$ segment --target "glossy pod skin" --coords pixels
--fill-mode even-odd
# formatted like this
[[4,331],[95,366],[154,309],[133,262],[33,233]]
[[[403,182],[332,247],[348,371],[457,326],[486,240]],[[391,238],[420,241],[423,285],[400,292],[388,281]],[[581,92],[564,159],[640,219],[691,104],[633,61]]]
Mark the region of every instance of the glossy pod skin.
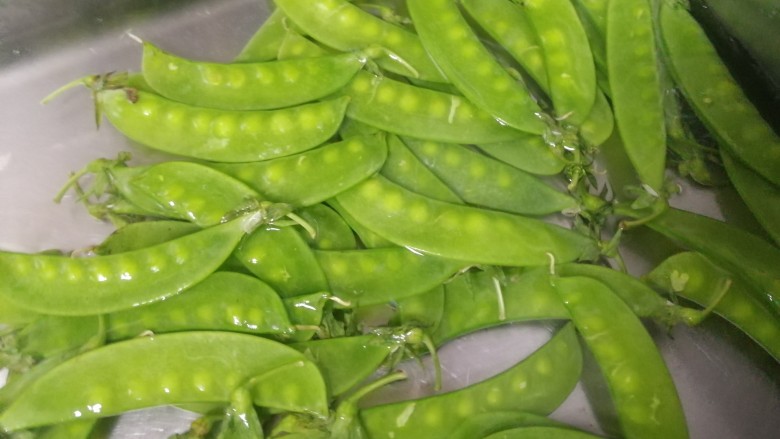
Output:
[[275,3],[285,14],[307,34],[328,46],[344,51],[362,50],[371,47],[378,47],[389,52],[376,60],[381,67],[398,74],[435,82],[448,82],[437,65],[432,61],[415,34],[401,27],[383,20],[344,0],[280,0]]
[[[693,301],[704,307],[710,306],[717,300],[713,311],[726,319],[753,339],[771,354],[776,360],[780,362],[780,318],[765,304],[755,298],[755,293],[750,292],[751,287],[738,277],[718,267],[701,254],[690,252],[685,252],[671,256],[651,271],[646,277],[649,282],[671,295]],[[726,287],[725,295],[718,297]]]
[[380,169],[387,157],[387,149],[383,135],[359,136],[349,138],[294,155],[261,162],[237,163],[214,163],[210,166],[239,180],[260,193],[268,200],[287,203],[295,207],[309,206],[326,200],[370,176]]
[[719,57],[714,47],[700,26],[681,3],[664,2],[661,6],[660,19],[661,34],[672,75],[696,113],[723,147],[727,149],[740,160],[775,185],[780,186],[780,138],[762,117],[743,92]]
[[359,222],[371,230],[396,244],[443,257],[484,264],[518,266],[547,265],[551,254],[559,262],[571,261],[591,257],[598,252],[590,239],[573,231],[534,219],[482,209],[445,203],[420,196],[391,183],[380,177],[374,177],[336,197],[342,207]]
[[244,274],[223,271],[217,272],[180,294],[167,300],[109,314],[106,317],[106,331],[108,340],[119,340],[134,337],[149,332],[156,334],[189,330],[214,330],[273,335],[283,337],[291,334],[293,329],[284,304],[274,290],[260,280]]
[[535,134],[543,134],[548,127],[540,115],[541,109],[524,85],[516,81],[498,62],[481,42],[460,12],[455,0],[408,0],[407,6],[423,45],[446,75],[463,95],[476,105],[492,115],[503,123],[519,130]]
[[485,436],[484,439],[598,439],[601,437],[592,434],[567,428],[547,426],[535,426],[531,427],[523,427],[515,428]]
[[320,250],[349,250],[356,249],[358,246],[355,234],[347,223],[336,211],[324,204],[317,204],[300,209],[296,213],[315,231],[315,236],[313,237],[303,230],[299,231],[312,248]]
[[523,138],[513,141],[494,143],[479,143],[478,148],[487,154],[505,163],[527,172],[538,175],[556,175],[563,171],[566,163],[560,155],[556,154],[551,146],[545,143],[542,137],[534,135],[529,135]]
[[545,415],[553,411],[570,393],[580,376],[581,366],[581,354],[573,327],[567,324],[547,343],[518,364],[486,380],[455,391],[425,398],[372,407],[361,411],[360,416],[369,435],[372,439],[448,438],[457,425],[469,418],[489,411],[518,410]]
[[289,25],[287,18],[283,11],[277,8],[272,11],[268,17],[246,43],[234,60],[236,62],[256,62],[271,61],[277,58],[278,48],[285,36]]
[[572,321],[599,365],[614,403],[622,433],[625,437],[638,438],[688,438],[686,422],[677,392],[668,370],[653,340],[641,322],[633,313],[629,307],[606,286],[595,280],[583,277],[563,277],[550,279],[571,315]]
[[348,117],[395,134],[430,140],[458,143],[484,143],[505,141],[522,137],[524,133],[499,123],[493,116],[476,106],[464,97],[448,93],[420,87],[394,80],[386,76],[379,76],[366,72],[359,72],[347,88],[341,93],[352,98],[346,112]]
[[173,220],[149,220],[140,222],[130,223],[119,228],[111,234],[92,251],[99,255],[107,255],[140,249],[191,234],[201,229],[198,225],[189,222]]
[[36,255],[0,252],[0,277],[7,280],[0,289],[0,294],[19,306],[43,313],[58,315],[86,315],[107,313],[159,300],[176,294],[202,280],[218,268],[229,256],[247,231],[256,226],[259,220],[255,214],[249,214],[231,221],[170,241],[146,248],[113,255],[78,258],[49,255]]
[[144,45],[142,70],[144,78],[152,89],[166,98],[194,106],[233,110],[267,110],[293,106],[316,100],[329,95],[346,85],[367,61],[366,56],[358,53],[344,53],[314,58],[306,58],[258,63],[232,63],[226,64],[195,61],[179,57],[163,51],[147,41]]
[[530,413],[518,411],[492,411],[494,412],[485,413],[471,417],[460,424],[450,437],[450,439],[466,439],[483,438],[491,434],[518,427],[543,426],[561,426],[558,422],[551,420],[550,418]]
[[508,212],[529,215],[544,215],[577,209],[577,202],[572,197],[556,189],[539,178],[461,145],[418,140],[405,137],[405,144],[446,184],[454,190],[459,197],[470,204]]
[[338,98],[277,110],[235,111],[196,107],[172,101],[150,92],[129,88],[104,90],[97,93],[97,103],[112,125],[128,137],[151,148],[170,153],[200,159],[227,162],[242,162],[262,160],[289,155],[308,150],[325,142],[335,133],[343,118],[349,98]]
[[664,99],[658,64],[653,14],[649,0],[610,0],[607,15],[606,44],[612,103],[618,128],[627,154],[641,181],[657,191],[661,191],[665,178],[666,134],[664,116]]
[[[284,383],[287,393],[300,395],[301,399],[315,401],[309,410],[314,413],[327,413],[324,382],[320,378],[319,385],[303,388],[295,380],[301,378],[306,385],[316,383],[316,371],[306,366],[311,363],[299,352],[287,346],[262,338],[244,334],[194,331],[190,332],[138,338],[113,344],[78,356],[58,366],[32,385],[0,415],[0,424],[5,432],[62,422],[78,418],[85,419],[110,416],[134,409],[168,404],[206,402],[228,402],[233,391],[256,377],[262,382],[262,376],[284,367],[287,374]],[[153,372],[149,370],[147,360],[154,357]]]

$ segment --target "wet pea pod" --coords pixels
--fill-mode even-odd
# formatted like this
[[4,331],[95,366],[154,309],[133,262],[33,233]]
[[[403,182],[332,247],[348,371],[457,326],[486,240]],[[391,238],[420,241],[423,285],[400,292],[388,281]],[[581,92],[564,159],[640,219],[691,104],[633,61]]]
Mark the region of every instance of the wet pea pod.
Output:
[[387,22],[376,16],[345,0],[281,0],[275,3],[286,15],[308,35],[330,47],[345,51],[361,50],[373,46],[382,47],[387,53],[375,60],[380,66],[391,72],[420,79],[438,82],[448,82],[435,63],[431,59],[416,35],[400,26]]
[[113,232],[97,246],[92,250],[99,255],[107,255],[140,249],[191,234],[202,228],[190,222],[173,220],[150,220],[126,224]]
[[687,438],[688,434],[686,422],[677,392],[666,365],[649,333],[627,305],[607,287],[598,281],[584,277],[563,277],[551,279],[566,308],[570,311],[572,320],[599,365],[616,408],[619,423],[624,436],[634,438]]
[[[295,349],[270,340],[245,334],[193,331],[181,333],[139,338],[117,343],[77,356],[53,369],[29,387],[0,416],[0,426],[7,432],[79,419],[101,418],[140,408],[169,404],[204,402],[228,402],[233,391],[239,387],[249,384],[258,385],[283,378],[277,389],[286,392],[277,396],[282,401],[286,395],[299,396],[298,400],[312,403],[306,409],[312,413],[327,413],[326,391],[321,376],[317,386],[317,368]],[[253,391],[254,403],[262,402],[267,407],[275,407],[268,400],[270,396]],[[146,361],[154,358],[154,370],[151,376]],[[281,369],[285,370],[287,376],[268,376]],[[298,382],[299,378],[307,387],[303,388]],[[282,406],[289,406],[284,400]]]
[[409,326],[418,327],[429,334],[435,334],[441,322],[444,315],[445,303],[445,286],[447,282],[426,292],[397,300],[392,303],[392,307],[394,311],[390,324],[396,326]]
[[234,60],[236,62],[257,62],[270,61],[277,58],[278,48],[285,36],[290,25],[286,16],[282,10],[277,8],[273,10],[270,14],[245,44]]
[[351,83],[341,93],[351,98],[347,111],[348,117],[395,134],[431,140],[458,143],[487,143],[511,140],[524,136],[523,132],[502,124],[487,112],[481,109],[465,97],[412,85],[383,76],[379,76],[363,71],[358,73]]
[[438,326],[431,334],[432,339],[438,345],[474,331],[514,323],[535,320],[569,320],[568,310],[560,303],[555,291],[549,284],[546,274],[541,270],[532,270],[525,273],[513,273],[506,276],[496,271],[467,272],[457,277],[445,285],[444,306]]
[[4,252],[0,253],[0,277],[7,280],[0,288],[0,294],[14,304],[38,312],[59,315],[83,315],[102,314],[159,300],[176,294],[204,279],[218,268],[231,254],[245,234],[263,221],[262,215],[250,213],[229,221],[180,238],[142,249],[113,255],[75,258],[65,256],[28,254]]
[[480,150],[492,157],[521,170],[538,175],[556,175],[563,171],[567,162],[547,144],[541,136],[529,135],[524,138],[513,141],[494,143],[485,143],[477,145]]
[[649,0],[611,0],[608,7],[606,36],[607,48],[607,60],[609,72],[612,102],[618,127],[627,154],[639,176],[640,180],[657,191],[662,191],[665,174],[666,144],[666,131],[664,117],[664,98],[658,66],[653,14]]
[[146,41],[143,46],[143,57],[142,70],[144,78],[152,89],[166,98],[194,106],[232,110],[267,110],[293,106],[316,100],[329,95],[346,85],[351,79],[367,62],[367,57],[360,53],[342,53],[312,58],[304,58],[272,61],[257,63],[214,63],[189,60],[166,52]]
[[334,52],[330,48],[323,46],[292,29],[288,29],[281,43],[278,47],[278,57],[280,60],[287,59],[294,59],[308,57],[317,57],[326,55]]
[[597,254],[596,244],[590,239],[571,230],[535,219],[473,207],[451,204],[420,196],[402,188],[380,177],[373,177],[336,197],[339,203],[349,214],[366,227],[397,245],[448,258],[488,265],[528,266],[548,264],[550,254],[558,261],[571,261],[590,258]]
[[713,311],[726,319],[754,340],[780,362],[780,321],[775,312],[764,303],[756,299],[756,293],[750,291],[753,287],[737,276],[715,265],[703,255],[693,252],[684,252],[671,256],[651,271],[646,277],[649,282],[673,297],[678,297],[692,301],[704,307],[714,307]]
[[331,312],[331,304],[334,299],[331,295],[325,292],[315,293],[289,297],[283,299],[289,317],[296,330],[288,339],[292,342],[302,342],[310,339],[315,335],[325,332],[322,327],[324,318]]
[[773,184],[780,186],[780,138],[745,95],[720,58],[703,30],[682,4],[663,2],[660,12],[660,28],[667,61],[672,75],[695,112],[722,146],[744,163]]
[[313,148],[327,141],[337,130],[344,116],[349,99],[344,97],[275,110],[236,111],[196,107],[172,101],[151,92],[129,88],[99,90],[96,95],[97,105],[113,126],[129,138],[151,148],[170,153],[200,159],[225,162],[242,162],[262,160],[294,154]]
[[371,438],[448,438],[458,425],[469,418],[491,411],[520,410],[542,415],[550,413],[567,397],[579,379],[581,368],[581,354],[574,329],[571,325],[566,325],[556,333],[550,341],[516,365],[486,380],[455,391],[424,398],[366,408],[361,411],[360,416]]
[[480,41],[459,10],[455,0],[430,0],[424,1],[408,0],[407,6],[423,45],[446,75],[466,98],[505,124],[522,131],[538,134],[545,133],[547,125],[540,116],[541,109],[529,91],[511,76]]
[[387,148],[384,136],[380,135],[371,136],[355,136],[298,154],[266,161],[243,163],[213,163],[209,166],[237,179],[271,200],[286,203],[296,207],[308,206],[322,202],[376,173],[383,165],[387,156]]
[[431,255],[424,255],[399,247],[340,251],[314,251],[315,256],[325,275],[332,293],[353,306],[365,306],[379,304],[425,292],[445,281],[468,264],[459,260],[452,260]]
[[300,209],[296,212],[309,226],[314,232],[314,238],[304,230],[299,230],[302,236],[309,244],[313,248],[321,250],[348,250],[357,248],[357,241],[354,233],[348,224],[336,211],[324,204],[317,204]]
[[484,439],[598,439],[602,437],[570,428],[566,428],[554,426],[532,426],[530,427],[519,427],[500,432],[494,433],[484,437]]
[[221,271],[215,273],[178,295],[167,300],[116,312],[106,315],[106,326],[107,338],[112,341],[125,339],[148,333],[155,334],[193,330],[215,330],[267,335],[284,338],[292,334],[294,330],[285,306],[278,294],[265,283],[251,276],[238,273]]
[[577,210],[577,201],[570,196],[556,189],[539,178],[461,145],[418,140],[404,137],[404,142],[420,160],[446,184],[454,190],[459,197],[470,204],[514,213],[530,215],[544,215],[558,212]]
[[551,98],[556,118],[562,119],[573,125],[580,125],[588,117],[595,102],[597,89],[595,68],[590,46],[584,29],[571,2],[564,0],[525,0],[515,2],[523,9],[538,37],[543,50]]
[[358,237],[359,245],[366,248],[383,248],[396,246],[394,243],[377,234],[363,225],[358,221],[346,210],[342,207],[336,198],[333,198],[326,203],[332,207],[341,215]]
[[466,439],[483,438],[491,434],[519,427],[544,426],[561,426],[558,422],[552,420],[546,417],[530,413],[518,411],[494,411],[481,414],[471,417],[460,424],[450,437],[452,439]]
[[258,228],[251,234],[236,248],[235,255],[245,266],[253,274],[271,286],[283,297],[290,297],[320,292],[329,291],[328,282],[314,253],[304,238],[292,227],[282,227],[271,226]]

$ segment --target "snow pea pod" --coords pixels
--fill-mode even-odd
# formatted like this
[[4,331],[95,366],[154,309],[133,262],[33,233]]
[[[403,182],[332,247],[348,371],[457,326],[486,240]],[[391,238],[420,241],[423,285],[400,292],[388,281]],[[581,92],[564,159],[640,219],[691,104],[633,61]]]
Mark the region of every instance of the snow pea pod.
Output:
[[640,321],[626,304],[601,282],[585,277],[564,277],[551,280],[566,307],[570,312],[572,320],[599,365],[614,403],[623,435],[633,438],[688,438],[686,422],[676,389],[668,370],[652,338]]
[[285,36],[289,25],[286,15],[281,9],[275,8],[262,24],[246,43],[235,59],[236,62],[255,62],[270,61],[276,59],[279,45]]
[[112,125],[128,137],[151,148],[179,155],[207,160],[227,162],[241,162],[262,160],[289,155],[310,149],[323,143],[335,133],[343,118],[349,98],[337,98],[276,110],[234,111],[196,107],[172,101],[150,92],[129,88],[101,90],[97,94],[97,103]]
[[389,180],[414,192],[434,199],[459,204],[463,202],[459,196],[427,167],[409,148],[403,140],[397,136],[391,135],[388,139],[388,157],[380,173]]
[[263,282],[251,276],[223,271],[214,273],[199,283],[170,299],[113,313],[106,315],[106,330],[108,340],[119,340],[134,337],[149,331],[156,334],[189,330],[215,330],[274,335],[283,337],[291,334],[293,330],[284,305],[276,292]]
[[382,76],[378,76],[367,72],[359,72],[347,88],[341,92],[352,98],[346,112],[348,117],[396,134],[424,139],[457,143],[485,143],[512,140],[523,136],[524,132],[503,125],[488,113],[474,105],[471,101],[461,96],[411,85]]
[[363,225],[359,222],[342,207],[336,198],[332,198],[334,199],[328,200],[328,204],[336,210],[349,225],[358,237],[361,245],[367,248],[376,248],[395,247],[396,245],[390,241],[380,236]]
[[298,105],[325,97],[345,86],[367,61],[367,57],[358,53],[343,53],[312,58],[303,58],[254,63],[214,63],[190,60],[165,52],[150,43],[144,42],[142,73],[149,86],[160,95],[172,100],[195,106],[231,110],[268,110]]
[[513,141],[494,143],[483,143],[478,145],[479,149],[491,156],[521,170],[538,175],[555,175],[563,171],[566,163],[560,155],[555,153],[552,147],[546,144],[541,136],[529,135],[523,138]]
[[398,245],[447,258],[492,265],[524,266],[545,265],[551,253],[557,261],[572,261],[591,257],[598,252],[595,244],[591,239],[570,230],[535,219],[494,211],[442,202],[417,195],[389,182],[381,177],[373,177],[336,197],[342,207],[359,222],[374,232]]
[[388,51],[375,61],[383,68],[398,74],[436,82],[448,82],[437,65],[433,62],[415,34],[401,27],[383,20],[344,0],[280,0],[275,2],[280,9],[307,34],[328,46],[344,51],[360,50],[378,46]]
[[724,64],[701,27],[684,7],[678,3],[671,4],[663,2],[660,12],[660,28],[668,62],[672,75],[697,114],[723,147],[735,155],[738,159],[775,185],[780,186],[780,138],[745,95]]
[[310,246],[316,249],[323,250],[348,250],[357,248],[357,242],[354,234],[344,219],[336,212],[331,208],[324,204],[317,204],[297,210],[297,214],[316,232],[314,237],[301,230],[302,237],[307,240]]
[[237,163],[213,163],[209,166],[237,179],[263,195],[270,200],[287,203],[297,207],[314,205],[332,197],[378,171],[385,161],[388,149],[383,135],[375,136],[358,136],[349,138],[294,155],[261,162]]
[[455,0],[408,0],[407,5],[423,46],[461,93],[477,106],[488,112],[503,123],[519,130],[535,134],[543,134],[548,126],[539,115],[542,111],[529,91],[511,76],[480,41],[459,10]]
[[663,94],[656,52],[656,40],[652,10],[648,0],[611,0],[608,7],[606,40],[607,44],[607,62],[609,73],[612,102],[619,131],[627,154],[639,176],[640,180],[657,191],[661,191],[664,181],[666,150],[666,135]]
[[[777,360],[780,361],[780,318],[765,304],[755,298],[755,293],[749,292],[753,288],[737,276],[722,269],[714,264],[703,255],[693,252],[685,252],[671,256],[651,271],[646,277],[649,282],[672,295],[693,301],[703,306],[710,306],[716,301],[714,312],[722,316],[758,343]],[[726,294],[719,298],[723,289],[727,287]]]
[[422,293],[438,285],[464,267],[465,262],[428,255],[422,255],[400,247],[340,251],[313,251],[325,275],[332,293],[355,306],[365,306],[389,302],[389,301]]
[[599,439],[602,437],[585,432],[567,428],[548,426],[534,426],[530,427],[521,427],[515,428],[485,436],[484,439]]
[[[299,369],[286,369],[288,374],[283,381],[283,388],[290,394],[306,395],[317,402],[308,409],[314,413],[327,413],[325,385],[302,388],[295,378],[303,379],[306,384],[312,382],[303,374],[296,374],[297,370],[310,374],[317,371],[304,367],[308,362],[301,353],[285,345],[259,337],[234,333],[194,331],[150,337],[143,337],[117,343],[80,355],[58,366],[33,384],[0,415],[0,426],[7,432],[72,420],[105,417],[140,408],[167,404],[205,402],[228,402],[233,391],[258,376],[263,383],[261,376],[292,365]],[[153,371],[149,370],[147,361],[154,358]],[[276,381],[283,377],[275,376]]]
[[294,59],[306,57],[317,57],[326,55],[334,52],[328,48],[316,43],[292,29],[288,29],[281,43],[278,47],[278,59],[282,60],[287,59]]
[[361,410],[360,416],[370,437],[377,439],[390,438],[400,439],[424,437],[429,439],[448,438],[457,425],[470,417],[490,411],[519,410],[539,414],[548,414],[557,407],[570,393],[580,376],[582,358],[574,329],[569,323],[558,331],[551,340],[518,364],[491,378],[456,391],[414,400],[377,406]]
[[397,300],[393,302],[393,307],[395,311],[391,324],[395,326],[405,326],[403,325],[422,328],[427,334],[435,334],[437,329],[441,322],[444,314],[445,300],[445,283],[434,288],[426,292]]
[[257,214],[248,214],[238,218],[177,239],[146,248],[113,255],[77,258],[62,256],[0,252],[0,277],[6,280],[0,288],[0,294],[13,303],[38,312],[59,315],[86,315],[107,313],[163,299],[176,294],[202,280],[217,269],[228,257],[244,235],[262,220]]
[[107,255],[140,249],[191,234],[202,228],[190,222],[171,220],[158,220],[156,221],[146,221],[130,223],[116,230],[93,250],[97,255]]
[[427,141],[405,138],[404,142],[418,158],[460,197],[469,204],[515,213],[529,215],[544,215],[577,208],[577,202],[570,196],[554,188],[537,177],[460,145],[456,144]]
[[491,434],[518,427],[539,426],[559,426],[559,423],[546,417],[525,412],[515,411],[495,411],[477,415],[470,418],[461,423],[449,439],[468,439],[483,438]]

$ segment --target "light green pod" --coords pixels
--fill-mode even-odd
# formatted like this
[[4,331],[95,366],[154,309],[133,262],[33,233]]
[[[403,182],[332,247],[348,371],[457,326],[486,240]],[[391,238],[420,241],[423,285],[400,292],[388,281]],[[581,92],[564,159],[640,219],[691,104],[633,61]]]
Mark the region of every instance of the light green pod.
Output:
[[389,180],[414,192],[434,199],[459,204],[463,202],[459,196],[427,167],[409,148],[402,139],[397,136],[389,136],[388,141],[388,157],[380,173]]

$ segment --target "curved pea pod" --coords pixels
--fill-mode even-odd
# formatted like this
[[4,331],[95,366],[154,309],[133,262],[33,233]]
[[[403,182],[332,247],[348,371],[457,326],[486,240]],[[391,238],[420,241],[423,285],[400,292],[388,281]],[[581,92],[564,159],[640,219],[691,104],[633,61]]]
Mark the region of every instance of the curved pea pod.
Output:
[[566,325],[547,343],[522,361],[503,372],[486,380],[452,392],[432,396],[421,399],[405,401],[363,409],[360,414],[364,425],[371,438],[381,439],[390,438],[400,439],[426,437],[430,439],[451,437],[451,433],[460,423],[473,416],[492,411],[518,410],[544,415],[553,411],[571,392],[580,376],[582,361],[580,350],[574,329],[571,325]]
[[316,100],[331,94],[346,85],[367,61],[367,57],[358,53],[342,53],[312,58],[304,58],[272,61],[257,63],[214,63],[189,60],[166,52],[146,41],[143,46],[143,57],[142,70],[144,78],[152,89],[166,98],[194,106],[232,110],[267,110],[293,106]]
[[607,56],[612,100],[617,124],[627,154],[639,176],[640,180],[657,191],[661,191],[664,181],[666,150],[666,135],[663,93],[657,59],[653,14],[648,0],[611,0],[608,7],[606,40],[607,44]]
[[576,125],[580,125],[590,113],[595,101],[597,88],[595,66],[587,35],[571,2],[567,0],[524,0],[520,4],[537,35],[543,49],[551,98],[556,116]]
[[[780,316],[780,251],[777,247],[750,233],[729,224],[704,216],[677,209],[670,209],[647,223],[646,225],[686,248],[703,254],[728,270],[739,274],[752,286],[758,300],[769,305],[776,315]],[[719,237],[715,241],[712,237]]]
[[16,326],[27,324],[32,322],[39,317],[39,314],[23,307],[18,306],[4,296],[0,294],[0,322],[6,325],[15,327]]
[[[307,384],[314,384],[311,375],[317,371],[305,365],[312,364],[299,352],[285,345],[259,337],[236,333],[195,331],[131,339],[85,353],[59,365],[33,384],[0,415],[0,425],[6,432],[72,420],[112,416],[130,410],[168,404],[208,402],[229,402],[232,391],[246,384],[267,382],[261,378],[283,368],[288,372],[283,382],[289,394],[299,394],[308,402],[311,395],[319,395],[314,404],[306,409],[314,413],[327,413],[325,388],[320,376],[320,386],[297,388],[296,379],[302,379]],[[148,359],[155,359],[149,370]],[[263,403],[268,396],[263,395],[259,398]],[[273,376],[278,382],[282,376]]]
[[251,234],[236,248],[235,255],[253,274],[267,283],[283,297],[288,297],[324,291],[328,291],[328,282],[314,254],[308,244],[293,227],[271,227],[259,228]]
[[[646,277],[649,282],[672,295],[687,299],[706,307],[717,301],[713,311],[726,319],[754,340],[772,355],[776,360],[780,361],[780,321],[775,312],[764,303],[755,298],[755,293],[750,291],[753,288],[737,276],[718,267],[702,255],[694,252],[685,252],[671,256],[651,271]],[[725,295],[720,295],[725,288]]]
[[602,283],[608,287],[627,304],[638,317],[651,318],[665,324],[670,325],[680,322],[690,325],[698,324],[705,316],[702,312],[675,304],[665,299],[640,280],[628,274],[606,267],[589,264],[564,264],[554,267],[557,273],[563,276],[578,276],[589,277]]
[[398,74],[436,82],[447,82],[446,78],[441,72],[438,66],[433,62],[415,34],[401,27],[383,20],[344,0],[281,0],[276,2],[277,6],[286,13],[288,17],[308,35],[328,46],[344,51],[360,50],[378,46],[388,52],[375,60],[383,68]]
[[376,173],[382,166],[387,156],[387,148],[384,136],[358,136],[349,138],[294,155],[261,162],[237,163],[214,163],[210,166],[239,180],[260,193],[270,200],[287,203],[297,207],[308,206],[324,201]]
[[737,160],[727,150],[721,150],[722,161],[730,179],[742,199],[764,229],[772,238],[780,246],[780,187],[774,185]]
[[225,410],[218,434],[216,435],[216,439],[263,439],[264,435],[262,425],[257,412],[253,403],[251,392],[245,387],[240,387],[231,394],[229,406]]
[[167,300],[112,313],[106,316],[107,336],[108,340],[119,340],[134,337],[149,331],[153,333],[175,332],[189,330],[217,330],[283,336],[290,335],[293,330],[285,306],[275,291],[258,279],[244,274],[223,271],[214,273],[202,281],[178,295]]
[[359,222],[342,207],[336,198],[328,200],[328,204],[336,210],[349,225],[358,237],[361,245],[367,248],[374,248],[395,247],[395,244],[365,227]]
[[411,85],[382,76],[378,76],[367,72],[359,72],[350,84],[341,92],[352,98],[347,109],[347,116],[359,121],[396,134],[424,139],[457,143],[485,143],[511,140],[524,136],[523,132],[502,124],[489,114],[461,96]]
[[541,136],[529,135],[524,138],[512,141],[493,143],[485,143],[477,145],[480,150],[493,157],[519,169],[537,175],[556,175],[563,171],[566,164],[565,160],[558,154],[556,154],[551,146],[545,143]]
[[294,59],[306,57],[315,57],[322,56],[335,52],[331,49],[323,46],[313,41],[291,28],[289,28],[278,47],[278,59]]
[[102,243],[95,247],[94,252],[99,255],[107,255],[145,248],[194,233],[201,229],[198,225],[186,221],[168,220],[158,220],[156,221],[146,221],[130,223],[112,232]]
[[51,426],[44,429],[34,438],[39,439],[88,439],[96,437],[95,430],[99,429],[98,425],[98,420],[94,419],[88,419],[86,420],[77,420]]
[[395,326],[403,326],[405,325],[422,328],[427,334],[435,334],[437,329],[441,322],[444,315],[445,299],[445,283],[426,292],[412,296],[406,297],[393,302],[393,307],[395,311],[391,324]]
[[484,439],[598,439],[602,437],[569,428],[553,426],[532,426],[530,427],[519,427],[496,433],[484,437]]
[[301,232],[302,237],[307,240],[310,246],[316,249],[323,250],[349,250],[358,248],[357,242],[353,232],[347,223],[336,211],[324,204],[317,204],[297,210],[297,214],[315,231],[314,237],[302,231]]
[[287,32],[288,23],[287,17],[281,9],[275,8],[245,44],[234,60],[237,62],[255,62],[270,61],[276,59],[279,46],[283,40]]
[[406,138],[405,142],[417,157],[461,198],[469,204],[515,213],[529,215],[543,215],[576,209],[578,204],[574,198],[556,189],[537,177],[460,145],[412,139]]
[[445,74],[465,97],[503,123],[519,130],[536,134],[543,134],[548,127],[540,116],[541,109],[534,98],[524,85],[516,81],[493,56],[481,42],[460,12],[455,0],[408,0],[407,6],[423,45]]
[[372,178],[341,194],[337,198],[341,206],[360,223],[371,230],[398,245],[447,258],[491,265],[524,266],[543,265],[549,262],[550,254],[558,261],[571,261],[591,257],[599,252],[591,239],[570,230],[535,219],[484,209],[441,202],[417,195],[389,182],[381,177]]
[[96,337],[101,338],[102,324],[99,316],[82,316],[78,317],[46,315],[40,315],[36,320],[22,328],[13,335],[16,348],[20,354],[31,357],[37,361],[78,349],[83,346],[93,341]]
[[110,89],[97,92],[97,104],[114,127],[131,139],[151,148],[174,154],[207,160],[226,162],[242,162],[262,160],[294,154],[310,149],[323,143],[335,134],[344,116],[349,99],[344,97],[275,110],[234,111],[196,107],[172,101],[150,92],[134,89]]
[[459,276],[445,285],[444,309],[438,326],[431,336],[437,345],[474,331],[506,324],[532,320],[544,320],[569,319],[568,311],[560,302],[554,290],[550,285],[546,274],[540,270],[534,270],[515,276],[509,276],[502,280],[491,272],[470,272]]
[[450,437],[450,439],[466,439],[483,438],[491,434],[519,427],[542,426],[559,426],[559,423],[546,417],[530,413],[518,411],[494,411],[476,415],[471,417],[460,424]]
[[687,425],[675,386],[664,361],[647,330],[626,304],[601,282],[585,277],[565,277],[552,279],[555,288],[571,315],[571,319],[598,363],[603,375],[617,411],[618,421],[625,437],[638,438],[688,438]]
[[262,220],[255,214],[248,214],[228,222],[170,241],[143,249],[113,255],[77,258],[49,255],[37,255],[0,252],[0,277],[5,280],[0,288],[0,294],[19,306],[43,313],[58,315],[86,315],[107,313],[163,299],[176,294],[204,279],[218,268],[230,255],[244,235]]
[[329,294],[322,292],[285,298],[283,300],[289,316],[296,330],[289,338],[292,341],[304,341],[310,339],[320,329],[326,309],[326,307],[331,298]]
[[460,204],[463,202],[458,195],[428,168],[409,148],[402,139],[397,136],[391,135],[388,139],[388,157],[380,173],[389,180],[414,192],[424,196],[443,201]]
[[393,300],[415,295],[429,290],[447,279],[464,267],[465,262],[447,259],[430,255],[422,255],[400,247],[339,251],[315,251],[314,253],[327,279],[332,293],[353,306],[365,306],[389,302]]
[[592,145],[599,146],[608,140],[613,133],[615,128],[615,119],[612,107],[603,92],[597,90],[596,98],[590,113],[584,121],[579,125],[579,133],[581,137]]
[[780,138],[762,117],[731,75],[701,27],[681,4],[670,4],[662,3],[660,17],[661,34],[671,73],[696,113],[723,147],[728,150],[741,161],[773,184],[780,186]]

